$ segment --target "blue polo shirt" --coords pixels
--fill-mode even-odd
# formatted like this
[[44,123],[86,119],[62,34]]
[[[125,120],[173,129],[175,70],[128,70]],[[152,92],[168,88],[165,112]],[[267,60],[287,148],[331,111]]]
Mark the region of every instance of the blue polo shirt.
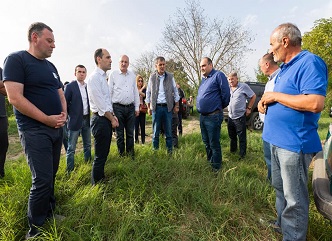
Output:
[[[268,106],[267,112],[265,119],[262,139],[272,144],[281,148],[298,153],[303,152],[304,154],[317,152],[322,149],[320,139],[317,130],[320,113],[314,113],[307,111],[298,111],[285,106],[276,102]],[[281,69],[275,80],[274,92],[280,92],[291,95],[312,94],[326,96],[326,93],[328,77],[327,66],[321,58],[307,51],[302,51],[292,59],[289,63],[281,65]]]
[[223,111],[221,110],[228,106],[230,98],[230,91],[227,79],[225,75],[220,71],[213,69],[206,78],[202,78],[202,80],[198,92],[196,104],[197,109],[199,113],[204,114],[211,113],[217,110]]
[[[60,97],[58,91],[63,86],[57,71],[54,65],[46,59],[42,60],[36,58],[26,51],[19,51],[9,55],[5,60],[4,64],[3,75],[4,81],[14,81],[24,85],[23,95],[26,98],[39,109],[47,115],[57,115],[61,113],[62,107]],[[43,124],[21,113],[15,108],[14,109],[19,130],[25,130],[34,127],[38,127]]]

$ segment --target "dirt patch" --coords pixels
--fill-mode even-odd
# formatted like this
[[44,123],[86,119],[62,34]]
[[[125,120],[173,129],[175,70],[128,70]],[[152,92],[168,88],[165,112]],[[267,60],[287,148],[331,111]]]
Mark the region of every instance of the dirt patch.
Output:
[[[16,133],[17,134],[9,135],[9,148],[7,154],[7,160],[17,160],[23,153],[18,134]],[[197,116],[188,116],[188,118],[187,119],[183,119],[183,135],[185,135],[195,133],[200,131],[199,121],[199,117]],[[146,128],[146,132],[148,136],[146,138],[146,143],[151,143],[152,141],[152,127],[151,123],[147,123]],[[82,143],[81,138],[79,138],[76,149],[77,152],[83,151],[83,147]],[[115,136],[113,133],[112,144],[112,146],[115,142]],[[61,154],[65,156],[65,151],[63,147],[61,153]],[[92,143],[93,141],[93,136],[92,138]]]

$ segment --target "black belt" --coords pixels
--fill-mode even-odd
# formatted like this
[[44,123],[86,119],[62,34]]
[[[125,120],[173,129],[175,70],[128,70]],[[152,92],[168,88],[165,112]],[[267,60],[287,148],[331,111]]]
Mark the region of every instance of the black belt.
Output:
[[117,106],[124,107],[131,107],[135,105],[133,103],[126,105],[125,105],[118,103],[114,103],[112,104]]
[[87,115],[83,115],[83,118],[90,118],[90,115],[88,113]]
[[207,113],[201,113],[201,115],[206,116],[208,116],[216,114],[222,112],[219,110],[215,110],[215,111]]
[[167,103],[157,103],[156,106],[163,107],[167,106]]

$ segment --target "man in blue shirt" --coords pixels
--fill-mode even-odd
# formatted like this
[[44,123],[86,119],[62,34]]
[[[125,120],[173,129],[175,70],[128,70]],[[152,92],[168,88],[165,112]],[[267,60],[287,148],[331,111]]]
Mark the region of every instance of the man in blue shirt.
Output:
[[200,61],[200,66],[203,77],[199,89],[196,104],[197,109],[200,114],[200,124],[202,139],[206,149],[207,159],[211,164],[213,171],[217,172],[220,170],[222,162],[222,155],[220,139],[221,124],[223,120],[223,108],[228,106],[230,98],[230,91],[226,76],[220,71],[213,69],[212,59],[205,57]]
[[301,32],[294,24],[286,23],[278,26],[272,33],[270,39],[270,52],[274,55],[274,62],[282,62],[281,69],[275,80],[274,92],[265,92],[258,106],[260,113],[266,113],[263,132],[263,140],[271,143],[272,184],[276,192],[276,206],[278,218],[275,224],[281,228],[284,240],[306,240],[309,211],[309,198],[307,186],[308,178],[308,168],[313,156],[322,149],[320,140],[317,130],[320,113],[323,109],[327,86],[327,66],[321,58],[307,51],[301,50]]

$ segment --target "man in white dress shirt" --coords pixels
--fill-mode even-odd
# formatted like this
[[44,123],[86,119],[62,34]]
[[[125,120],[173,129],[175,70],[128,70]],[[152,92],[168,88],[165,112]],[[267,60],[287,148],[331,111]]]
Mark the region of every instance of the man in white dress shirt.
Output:
[[[264,92],[272,92],[274,88],[274,82],[277,75],[279,73],[280,69],[278,65],[274,60],[272,55],[273,54],[267,53],[260,59],[259,64],[261,70],[264,75],[269,76],[269,80],[266,84]],[[267,142],[263,140],[263,144],[264,158],[267,166],[268,172],[267,178],[270,182],[271,180],[271,153],[270,144]],[[264,122],[265,116],[265,114],[259,113],[260,118],[262,122]]]
[[90,108],[92,113],[91,124],[91,128],[94,139],[95,155],[92,170],[92,183],[93,185],[102,180],[105,179],[104,168],[107,157],[109,153],[112,135],[112,128],[116,128],[118,125],[118,121],[113,112],[109,90],[107,84],[107,78],[106,71],[111,69],[111,65],[112,61],[109,52],[105,49],[99,49],[95,50],[94,58],[97,66],[90,76],[88,77],[87,86],[90,104]]
[[118,119],[120,125],[116,128],[117,140],[117,145],[120,156],[127,154],[133,158],[134,158],[134,139],[135,117],[139,115],[139,103],[140,103],[138,91],[136,83],[136,75],[132,72],[128,70],[129,62],[129,57],[125,55],[121,55],[119,62],[119,69],[115,70],[110,73],[108,81],[109,88],[111,97],[111,101],[114,112]]

